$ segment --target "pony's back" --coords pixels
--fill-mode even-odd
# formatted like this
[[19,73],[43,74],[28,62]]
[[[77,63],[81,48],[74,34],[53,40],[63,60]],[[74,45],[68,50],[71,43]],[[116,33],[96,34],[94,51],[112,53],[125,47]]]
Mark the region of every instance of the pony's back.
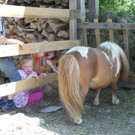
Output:
[[[101,43],[99,46],[99,48],[103,48],[109,52],[113,53],[112,54],[112,58],[114,62],[115,58],[117,59],[117,71],[119,68],[120,67],[119,58],[120,58],[122,62],[122,69],[120,73],[120,79],[126,80],[128,76],[129,72],[129,63],[127,58],[122,48],[117,45],[116,43],[108,42],[103,42],[105,43]],[[116,74],[119,72],[118,70],[117,73]]]

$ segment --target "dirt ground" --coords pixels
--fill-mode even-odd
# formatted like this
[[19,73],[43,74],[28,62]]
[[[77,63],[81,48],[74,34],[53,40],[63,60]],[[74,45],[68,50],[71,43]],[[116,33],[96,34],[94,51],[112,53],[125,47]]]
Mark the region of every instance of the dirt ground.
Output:
[[111,100],[111,88],[106,88],[101,92],[100,97],[100,105],[98,106],[93,106],[92,103],[95,96],[95,91],[90,90],[86,98],[86,101],[84,107],[84,112],[82,116],[83,120],[83,124],[79,126],[75,125],[74,124],[72,120],[68,116],[65,110],[66,109],[61,109],[52,113],[43,113],[38,110],[40,110],[47,107],[47,106],[56,105],[61,105],[57,92],[54,92],[49,94],[44,97],[44,101],[37,107],[36,108],[33,106],[8,112],[0,112],[0,135],[25,135],[29,134],[34,135],[135,135],[135,89],[125,89],[127,90],[119,89],[117,93],[121,104],[117,105],[112,105]]

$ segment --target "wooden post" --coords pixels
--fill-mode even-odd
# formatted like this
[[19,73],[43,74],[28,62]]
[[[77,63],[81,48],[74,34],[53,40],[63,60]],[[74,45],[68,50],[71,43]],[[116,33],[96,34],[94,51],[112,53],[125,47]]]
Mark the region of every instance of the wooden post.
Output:
[[[95,29],[96,39],[96,41],[97,47],[100,43],[100,34],[99,29]],[[98,19],[94,19],[94,23],[98,23]]]
[[[73,19],[75,18],[69,20],[69,36],[70,40],[76,40],[77,38],[77,19]],[[72,11],[72,9],[77,9],[77,1],[75,0],[69,0],[69,7]]]
[[95,20],[93,19],[98,19],[99,13],[99,0],[89,0],[89,22],[93,22]]
[[[85,1],[83,0],[78,0],[78,8],[81,12],[81,19],[77,21],[80,22],[84,23],[85,21]],[[83,28],[80,30],[79,28],[78,33],[77,37],[78,35],[78,37],[76,38],[81,39],[82,43],[82,45],[87,46],[87,33],[85,28]]]
[[[123,30],[124,44],[124,48],[126,55],[129,61],[129,49],[128,38],[128,34],[126,29],[124,30]],[[127,23],[126,19],[122,19],[122,23]]]
[[[111,29],[109,29],[109,33],[110,41],[113,42],[114,42],[113,30]],[[112,20],[110,19],[107,20],[109,21],[107,22],[112,23]]]

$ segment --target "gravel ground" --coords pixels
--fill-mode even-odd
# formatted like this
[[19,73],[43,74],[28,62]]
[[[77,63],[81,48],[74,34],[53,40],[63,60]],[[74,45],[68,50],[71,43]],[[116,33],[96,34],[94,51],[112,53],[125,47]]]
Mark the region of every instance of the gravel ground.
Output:
[[47,106],[54,105],[60,105],[60,103],[57,92],[55,93],[49,93],[51,94],[45,96],[43,102],[38,106],[37,107],[33,106],[8,112],[0,112],[0,135],[25,135],[29,134],[34,135],[135,135],[135,89],[125,90],[122,89],[118,90],[118,97],[120,101],[120,105],[112,105],[111,100],[111,88],[106,88],[101,92],[100,97],[100,105],[98,106],[93,106],[92,103],[95,96],[95,91],[90,90],[86,98],[85,107],[84,112],[82,116],[83,120],[83,124],[79,126],[75,125],[74,124],[72,120],[68,116],[65,110],[66,109],[61,109],[52,113],[43,113],[38,110],[40,110],[47,107]]

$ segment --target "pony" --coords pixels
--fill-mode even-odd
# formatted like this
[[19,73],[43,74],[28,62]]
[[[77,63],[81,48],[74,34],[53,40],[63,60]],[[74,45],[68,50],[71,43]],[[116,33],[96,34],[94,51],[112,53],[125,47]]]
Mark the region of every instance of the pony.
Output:
[[119,100],[116,93],[117,91],[117,82],[121,79],[127,79],[129,72],[129,63],[127,58],[122,48],[114,42],[107,41],[103,43],[102,43],[96,48],[87,47],[83,46],[74,47],[69,50],[63,55],[59,61],[58,72],[59,92],[60,98],[68,113],[71,118],[73,118],[75,124],[81,124],[82,120],[81,115],[84,109],[83,104],[89,88],[96,90],[96,96],[93,103],[95,105],[99,105],[99,95],[101,90],[106,87],[112,83],[112,103],[115,104],[119,104]]

